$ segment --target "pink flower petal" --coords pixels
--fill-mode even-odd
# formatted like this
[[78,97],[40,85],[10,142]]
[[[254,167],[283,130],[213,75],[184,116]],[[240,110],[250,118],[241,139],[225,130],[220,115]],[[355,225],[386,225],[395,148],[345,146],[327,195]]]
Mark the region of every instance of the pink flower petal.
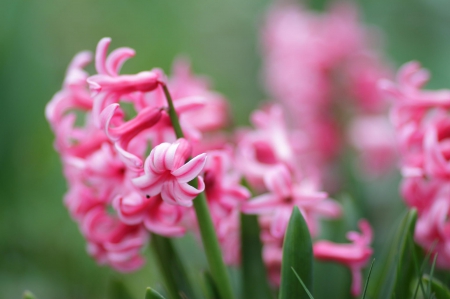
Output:
[[173,176],[175,176],[180,183],[185,183],[189,182],[199,175],[199,174],[203,169],[206,163],[207,154],[200,154],[192,159],[188,162],[179,168],[174,171],[171,172]]
[[106,69],[108,73],[112,76],[117,76],[124,62],[135,55],[135,53],[134,49],[133,49],[125,47],[121,48],[118,48],[111,52],[106,60]]
[[108,74],[108,72],[105,64],[107,55],[108,48],[111,42],[111,38],[109,38],[105,37],[100,40],[97,46],[97,47],[95,55],[95,65],[96,69],[99,74]]

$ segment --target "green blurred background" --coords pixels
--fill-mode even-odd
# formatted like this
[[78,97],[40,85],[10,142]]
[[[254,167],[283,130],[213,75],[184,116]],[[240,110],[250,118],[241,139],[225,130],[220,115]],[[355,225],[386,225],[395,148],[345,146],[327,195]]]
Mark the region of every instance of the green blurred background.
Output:
[[[208,75],[217,89],[230,99],[236,124],[247,124],[249,114],[265,96],[260,81],[260,57],[258,47],[258,27],[270,1],[241,0],[0,0],[0,176],[0,298],[20,298],[24,289],[31,289],[40,299],[63,298],[107,298],[109,280],[120,277],[137,298],[143,297],[145,287],[156,282],[157,276],[151,259],[145,268],[131,275],[120,275],[105,267],[98,267],[85,251],[85,243],[62,203],[62,197],[66,189],[58,156],[52,148],[53,136],[44,117],[44,107],[61,85],[66,67],[76,52],[86,49],[93,50],[101,37],[110,36],[113,40],[112,47],[127,46],[137,49],[137,56],[125,65],[124,72],[136,72],[158,66],[169,72],[172,60],[181,53],[191,58],[195,72]],[[359,2],[365,22],[379,27],[384,31],[386,54],[396,66],[413,59],[421,61],[434,74],[430,87],[450,87],[450,2],[446,0],[365,0]],[[377,237],[374,248],[381,250],[386,234],[402,207],[397,188],[399,177],[395,174],[388,178],[370,182],[356,179],[348,187],[348,192],[362,201],[365,209],[357,215],[368,217],[375,226]],[[318,271],[329,271],[326,280],[334,280],[330,275],[347,271],[343,267],[319,264]],[[320,10],[325,2],[311,0],[309,5]],[[348,294],[348,276],[344,286],[333,286]],[[317,298],[326,298],[326,292],[317,288]]]

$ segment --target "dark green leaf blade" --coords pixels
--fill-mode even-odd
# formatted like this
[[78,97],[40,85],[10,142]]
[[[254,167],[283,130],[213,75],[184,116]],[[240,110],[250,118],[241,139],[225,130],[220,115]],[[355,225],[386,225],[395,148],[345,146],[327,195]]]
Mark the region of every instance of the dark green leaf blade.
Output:
[[124,284],[121,280],[117,278],[112,278],[109,284],[108,293],[108,298],[111,299],[133,299],[133,298]]
[[431,293],[434,294],[437,299],[450,299],[450,290],[440,281],[433,277],[432,280],[429,275],[425,275],[422,277],[422,281],[425,285],[429,284],[431,287]]
[[266,269],[262,259],[262,245],[260,239],[260,230],[258,220],[256,215],[249,215],[241,214],[241,233],[243,284],[243,298],[272,299],[270,288],[267,279]]
[[163,296],[151,288],[149,286],[146,291],[145,298],[146,299],[166,299]]
[[411,283],[415,277],[414,258],[415,253],[411,251],[410,243],[413,238],[416,220],[417,220],[417,211],[414,209],[410,209],[402,219],[393,240],[386,258],[380,263],[384,268],[379,272],[377,284],[374,285],[375,289],[374,298],[384,299],[399,298],[411,298]]
[[165,284],[168,298],[180,298],[179,294],[183,294],[190,298],[196,298],[195,293],[191,285],[185,266],[174,245],[173,240],[156,234],[152,234],[151,245],[153,249],[161,271]]
[[301,278],[306,288],[311,291],[312,290],[313,272],[313,255],[311,237],[306,223],[302,215],[297,207],[294,207],[285,236],[283,247],[283,254],[281,274],[281,281],[279,299],[289,299],[293,298],[300,299],[308,299],[310,298],[304,287],[300,284],[296,274]]

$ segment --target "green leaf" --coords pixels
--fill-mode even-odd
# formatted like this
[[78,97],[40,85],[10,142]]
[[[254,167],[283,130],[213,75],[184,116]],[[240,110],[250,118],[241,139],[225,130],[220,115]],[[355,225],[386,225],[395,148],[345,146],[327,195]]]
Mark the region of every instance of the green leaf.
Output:
[[279,299],[290,299],[294,298],[299,299],[309,299],[308,294],[296,276],[296,272],[304,283],[307,290],[312,290],[313,272],[313,257],[311,237],[306,223],[298,208],[295,206],[291,215],[285,236],[283,247],[283,254],[281,274],[281,281]]
[[220,298],[217,288],[210,273],[203,271],[201,276],[203,288],[204,290],[205,296],[207,299]]
[[413,253],[409,248],[409,240],[413,238],[416,220],[417,220],[417,210],[410,210],[406,216],[402,224],[402,230],[400,231],[399,238],[398,252],[399,254],[398,258],[398,262],[396,270],[396,278],[394,286],[390,298],[392,298],[394,293],[397,298],[409,298],[411,294],[410,293],[410,284],[414,277],[414,272]]
[[36,299],[36,297],[29,291],[25,291],[23,295],[23,299]]
[[296,276],[303,288],[308,295],[310,299],[314,299],[314,298],[300,277],[293,267],[292,268],[291,266],[292,270]]
[[109,284],[108,295],[108,299],[133,299],[123,282],[120,279],[116,278],[112,278]]
[[422,280],[423,284],[430,285],[431,289],[431,293],[434,294],[437,299],[450,299],[450,290],[441,282],[435,278],[429,278],[431,277],[427,275],[423,275]]
[[176,299],[180,298],[180,294],[182,294],[189,298],[196,298],[196,297],[190,283],[184,266],[171,240],[167,238],[154,234],[152,234],[151,245],[153,249],[164,279],[165,285],[169,298]]
[[146,291],[145,298],[146,299],[166,299],[163,296],[156,291],[149,287],[148,287]]
[[371,264],[367,278],[365,284],[364,288],[363,293],[362,299],[365,299],[366,297],[367,288],[369,283],[373,267],[375,260],[376,259],[373,259]]
[[271,291],[267,279],[266,269],[262,259],[262,245],[260,239],[260,229],[257,216],[255,215],[249,215],[241,214],[241,232],[242,260],[243,282],[243,294],[242,298],[272,299]]
[[385,266],[379,274],[379,278],[374,293],[374,298],[384,299],[395,298],[411,298],[411,283],[415,276],[414,259],[415,251],[411,249],[409,244],[413,238],[414,231],[417,218],[417,211],[411,208],[403,218],[400,224],[392,242],[388,254],[380,264]]

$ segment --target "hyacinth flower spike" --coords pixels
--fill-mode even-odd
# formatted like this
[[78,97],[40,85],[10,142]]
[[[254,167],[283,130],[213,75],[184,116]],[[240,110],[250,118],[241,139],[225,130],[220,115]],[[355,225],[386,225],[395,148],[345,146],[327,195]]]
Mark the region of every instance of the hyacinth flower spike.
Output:
[[346,237],[353,243],[349,244],[338,244],[327,241],[319,241],[314,244],[313,249],[315,258],[326,261],[334,261],[346,265],[350,270],[352,274],[352,281],[351,292],[353,296],[357,296],[361,293],[362,277],[362,270],[367,264],[373,252],[369,246],[372,241],[372,230],[369,223],[365,220],[361,220],[358,225],[362,233],[353,232],[349,232]]

